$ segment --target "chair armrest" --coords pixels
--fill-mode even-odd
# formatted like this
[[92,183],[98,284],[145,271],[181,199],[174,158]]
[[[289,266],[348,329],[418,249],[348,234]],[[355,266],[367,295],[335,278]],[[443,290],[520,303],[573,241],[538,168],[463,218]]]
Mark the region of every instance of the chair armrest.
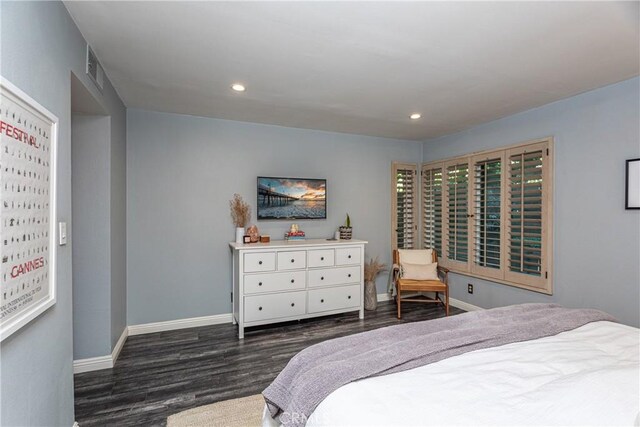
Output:
[[439,271],[445,274],[448,274],[450,270],[445,267],[438,265],[437,267],[438,271]]
[[448,274],[450,270],[448,268],[438,265],[437,268],[438,273],[442,275],[443,281],[446,284],[448,284]]

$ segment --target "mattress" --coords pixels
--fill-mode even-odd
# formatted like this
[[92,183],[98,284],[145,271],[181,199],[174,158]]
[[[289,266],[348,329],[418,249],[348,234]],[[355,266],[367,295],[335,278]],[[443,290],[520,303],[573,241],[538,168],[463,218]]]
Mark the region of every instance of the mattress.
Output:
[[[590,425],[637,425],[640,417],[640,329],[610,322],[595,322],[558,335],[471,352],[407,371],[353,382],[338,389],[325,398],[308,419],[306,427],[327,426],[410,426],[471,425],[477,426]],[[272,427],[280,425],[264,410],[263,426]]]

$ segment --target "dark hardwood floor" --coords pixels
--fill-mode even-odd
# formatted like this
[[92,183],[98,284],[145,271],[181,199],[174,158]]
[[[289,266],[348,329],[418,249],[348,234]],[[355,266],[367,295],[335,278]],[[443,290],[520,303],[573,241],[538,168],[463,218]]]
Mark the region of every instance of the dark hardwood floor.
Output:
[[[324,340],[401,323],[432,319],[444,316],[444,309],[427,304],[407,304],[403,306],[403,320],[395,318],[395,303],[380,303],[377,312],[365,312],[365,320],[359,320],[356,312],[346,314],[246,329],[244,340],[237,340],[237,326],[228,324],[133,336],[128,338],[114,368],[75,375],[75,415],[80,427],[113,425],[122,426],[148,426],[165,425],[169,415],[188,409],[220,401],[259,393],[276,377],[292,356],[305,347]],[[462,310],[451,307],[451,314],[459,314]]]

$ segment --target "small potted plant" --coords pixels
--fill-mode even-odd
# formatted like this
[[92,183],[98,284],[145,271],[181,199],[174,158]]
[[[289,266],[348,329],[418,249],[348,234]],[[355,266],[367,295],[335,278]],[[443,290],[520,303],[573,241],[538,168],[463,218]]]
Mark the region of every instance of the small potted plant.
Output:
[[383,271],[386,269],[386,265],[380,263],[377,257],[374,259],[369,259],[364,265],[364,280],[365,284],[364,299],[364,306],[365,310],[377,310],[377,294],[375,282],[376,277]]
[[243,239],[245,231],[245,227],[248,223],[251,215],[251,208],[242,198],[239,194],[235,193],[233,197],[230,201],[230,206],[231,216],[234,224],[236,228],[236,243],[243,243]]
[[350,240],[352,237],[352,231],[351,222],[349,214],[347,214],[346,218],[345,225],[339,227],[340,239],[343,240]]

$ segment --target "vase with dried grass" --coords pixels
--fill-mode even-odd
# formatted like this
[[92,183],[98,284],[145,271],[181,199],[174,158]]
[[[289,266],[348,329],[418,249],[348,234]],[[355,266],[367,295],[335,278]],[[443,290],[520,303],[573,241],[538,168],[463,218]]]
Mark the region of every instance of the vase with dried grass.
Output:
[[236,228],[236,243],[243,243],[243,239],[246,225],[248,224],[251,214],[251,208],[248,203],[245,202],[239,194],[235,193],[233,197],[230,201],[230,209],[232,220]]
[[377,310],[377,294],[375,282],[376,277],[382,272],[386,270],[386,265],[380,262],[379,261],[377,256],[375,259],[371,258],[364,265],[364,280],[365,284],[364,299],[364,306],[365,310]]

